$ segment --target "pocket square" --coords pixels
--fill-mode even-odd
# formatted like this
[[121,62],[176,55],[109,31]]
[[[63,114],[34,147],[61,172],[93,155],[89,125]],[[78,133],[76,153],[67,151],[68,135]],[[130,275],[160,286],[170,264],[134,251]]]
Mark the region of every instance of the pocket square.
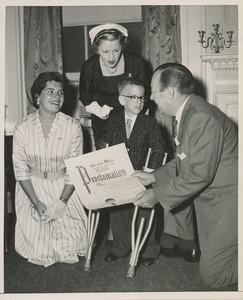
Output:
[[178,157],[182,160],[187,157],[185,153],[180,153],[182,154],[177,154]]
[[177,135],[174,139],[174,141],[177,147],[181,144],[180,143],[177,137]]

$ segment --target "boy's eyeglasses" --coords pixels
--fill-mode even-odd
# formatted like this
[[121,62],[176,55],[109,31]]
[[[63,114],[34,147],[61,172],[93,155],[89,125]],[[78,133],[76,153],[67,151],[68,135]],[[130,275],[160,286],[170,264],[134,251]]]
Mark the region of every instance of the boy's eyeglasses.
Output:
[[147,99],[145,96],[141,96],[131,95],[132,96],[128,95],[120,95],[126,97],[127,97],[133,102],[137,102],[135,101],[139,100],[144,103],[145,101],[146,103]]

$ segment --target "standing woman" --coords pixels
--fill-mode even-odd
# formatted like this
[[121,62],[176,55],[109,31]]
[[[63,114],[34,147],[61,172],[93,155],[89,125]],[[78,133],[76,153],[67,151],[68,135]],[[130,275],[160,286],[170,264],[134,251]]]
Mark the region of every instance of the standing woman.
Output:
[[[145,60],[139,55],[134,53],[128,52],[124,50],[128,42],[128,30],[119,24],[103,24],[90,29],[89,34],[91,41],[91,46],[96,50],[96,54],[85,61],[82,67],[80,76],[79,91],[80,99],[88,111],[92,112],[91,116],[94,138],[95,142],[100,139],[104,131],[106,120],[113,111],[122,108],[118,100],[118,82],[125,77],[136,77],[142,80],[148,85],[149,79],[146,73]],[[103,110],[105,111],[97,109],[97,104],[102,108],[107,108]]]
[[82,154],[83,144],[82,130],[79,122],[59,111],[64,103],[63,81],[62,76],[56,72],[45,72],[40,74],[34,82],[31,91],[34,105],[38,110],[19,121],[15,128],[13,140],[13,161],[16,180],[16,212],[17,218],[15,234],[15,246],[17,253],[26,258],[32,263],[40,265],[48,266],[58,262],[73,263],[78,262],[78,255],[84,256],[87,248],[86,216],[83,206],[70,181],[65,165],[64,160]]

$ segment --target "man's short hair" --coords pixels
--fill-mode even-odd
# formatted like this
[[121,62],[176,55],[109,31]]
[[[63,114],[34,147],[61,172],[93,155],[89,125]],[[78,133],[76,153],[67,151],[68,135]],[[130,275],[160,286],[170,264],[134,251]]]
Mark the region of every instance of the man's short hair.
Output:
[[185,95],[189,95],[193,93],[194,91],[194,81],[192,73],[183,65],[178,63],[167,63],[160,65],[153,73],[158,72],[160,77],[159,80],[160,78],[161,91],[165,90],[167,87],[171,86],[175,88],[180,94]]

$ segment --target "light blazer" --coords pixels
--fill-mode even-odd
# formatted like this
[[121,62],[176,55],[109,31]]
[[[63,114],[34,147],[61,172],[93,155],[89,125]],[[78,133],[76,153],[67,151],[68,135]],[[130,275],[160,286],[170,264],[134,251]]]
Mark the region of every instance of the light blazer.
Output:
[[203,99],[195,95],[191,95],[183,111],[178,136],[179,144],[177,148],[176,158],[164,166],[154,171],[156,182],[154,186],[154,195],[165,209],[170,210],[189,199],[193,199],[195,204],[198,228],[200,246],[201,250],[211,250],[222,249],[231,245],[237,244],[237,210],[238,188],[238,135],[237,130],[231,121],[216,107],[208,103]]
[[162,164],[164,153],[164,142],[161,131],[160,127],[157,122],[153,117],[141,113],[138,115],[129,139],[128,140],[126,136],[125,123],[125,115],[124,110],[117,112],[110,116],[107,122],[105,133],[102,139],[111,146],[116,145],[121,143],[125,143],[127,148],[130,159],[135,170],[141,170],[145,164],[148,151],[149,148],[152,148],[150,159],[148,167],[154,169],[159,168]]

